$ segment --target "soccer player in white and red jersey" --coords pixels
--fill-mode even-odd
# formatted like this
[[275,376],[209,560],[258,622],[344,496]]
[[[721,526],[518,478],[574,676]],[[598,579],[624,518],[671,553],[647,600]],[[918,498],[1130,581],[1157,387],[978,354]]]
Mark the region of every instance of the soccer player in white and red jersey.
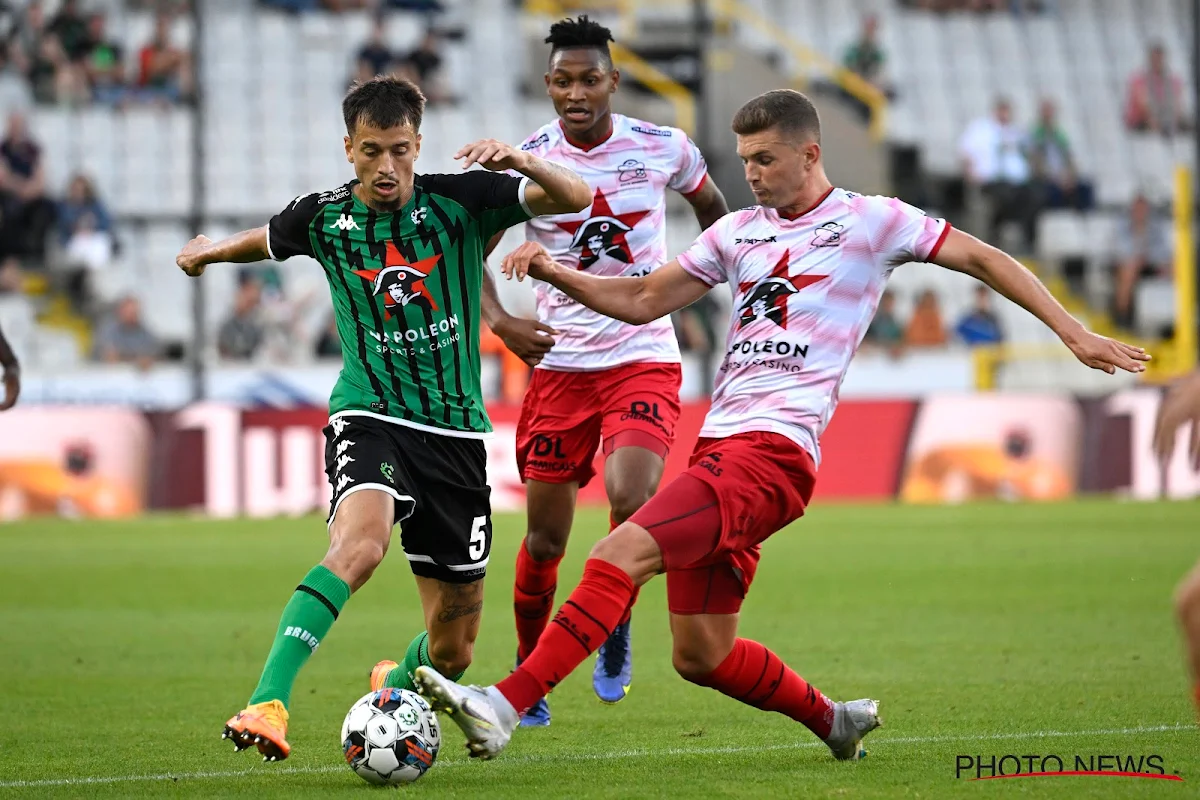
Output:
[[[1200,470],[1200,369],[1175,382],[1163,399],[1156,422],[1154,441],[1154,449],[1164,467],[1173,456],[1180,430],[1190,427],[1189,454],[1194,469]],[[1180,583],[1176,591],[1176,611],[1179,624],[1185,638],[1186,654],[1189,670],[1194,682],[1193,695],[1197,708],[1200,713],[1200,561]]]
[[524,663],[498,684],[484,688],[461,686],[422,666],[415,673],[417,688],[464,730],[472,755],[489,759],[505,748],[522,712],[563,679],[605,638],[621,617],[637,587],[666,571],[674,666],[682,677],[764,710],[780,712],[808,727],[840,760],[860,757],[862,737],[879,725],[877,701],[832,702],[763,645],[737,636],[740,606],[754,576],[761,542],[802,515],[812,494],[820,458],[819,439],[833,413],[844,374],[874,314],[891,270],[909,261],[927,261],[974,276],[1022,306],[1048,325],[1084,364],[1101,370],[1140,372],[1149,356],[1143,350],[1091,333],[1067,313],[1031,273],[1006,254],[896,199],[855,194],[832,186],[822,167],[819,118],[811,102],[801,93],[778,89],[753,99],[732,120],[747,179],[759,205],[731,213],[703,233],[686,253],[644,278],[597,278],[556,263],[540,245],[526,242],[504,260],[504,273],[543,279],[590,308],[633,324],[645,324],[692,302],[718,283],[728,284],[736,304],[710,410],[688,469],[592,549],[583,577]]
[[[487,323],[519,355],[530,355],[529,334],[534,334],[534,359],[541,357],[525,396],[517,433],[517,461],[527,492],[528,529],[517,558],[514,593],[518,663],[531,652],[550,619],[559,568],[572,526],[577,492],[594,477],[593,459],[602,441],[605,455],[604,477],[613,527],[623,522],[654,494],[661,478],[679,414],[680,350],[668,316],[638,327],[594,312],[547,283],[535,286],[539,323],[509,317],[489,290],[485,291],[483,310]],[[584,17],[555,22],[546,41],[552,45],[546,84],[558,118],[536,130],[521,149],[577,171],[593,189],[594,203],[582,213],[547,217],[526,222],[526,239],[542,245],[558,260],[592,276],[646,276],[667,261],[665,230],[666,191],[674,190],[688,199],[703,230],[729,211],[696,145],[679,128],[663,127],[613,113],[610,103],[621,79],[609,53],[610,30]],[[592,686],[601,700],[613,704],[625,697],[633,674],[628,610],[598,653]],[[542,699],[523,718],[524,725],[549,725],[549,706]],[[555,335],[541,339],[541,352],[535,351],[539,326]]]

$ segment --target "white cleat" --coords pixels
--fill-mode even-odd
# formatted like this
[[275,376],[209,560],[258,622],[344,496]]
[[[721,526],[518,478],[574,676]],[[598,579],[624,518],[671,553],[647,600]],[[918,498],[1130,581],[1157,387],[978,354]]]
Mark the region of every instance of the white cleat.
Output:
[[428,700],[435,711],[446,713],[465,734],[471,757],[487,760],[496,756],[506,747],[519,722],[519,717],[513,707],[495,687],[462,686],[448,679],[429,667],[421,666],[416,669],[413,676],[418,692]]
[[867,754],[861,743],[867,734],[882,725],[878,712],[879,702],[868,699],[861,699],[852,701],[836,703],[834,720],[830,735],[826,742],[835,758],[839,760],[859,760]]

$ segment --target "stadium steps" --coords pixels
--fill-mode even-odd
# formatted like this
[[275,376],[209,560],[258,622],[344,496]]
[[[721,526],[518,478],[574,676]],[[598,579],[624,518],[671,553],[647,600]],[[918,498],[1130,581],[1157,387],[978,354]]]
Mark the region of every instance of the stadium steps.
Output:
[[47,328],[70,334],[75,340],[81,353],[90,352],[92,331],[90,323],[86,319],[75,312],[69,299],[61,293],[52,293],[48,298],[37,318],[38,323]]

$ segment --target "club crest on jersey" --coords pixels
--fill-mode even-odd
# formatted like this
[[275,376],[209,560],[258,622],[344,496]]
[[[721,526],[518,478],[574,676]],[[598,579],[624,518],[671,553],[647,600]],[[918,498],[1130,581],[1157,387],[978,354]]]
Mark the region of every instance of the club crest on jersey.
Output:
[[591,215],[587,220],[556,223],[559,227],[574,235],[569,249],[580,251],[580,269],[586,269],[594,264],[604,255],[627,264],[633,263],[633,255],[626,239],[626,234],[633,230],[634,226],[649,214],[649,210],[614,214],[603,192],[597,188],[591,210]]
[[425,282],[442,256],[435,255],[410,264],[401,255],[392,241],[386,243],[385,267],[375,270],[354,270],[354,274],[372,283],[372,294],[384,297],[385,319],[391,320],[395,308],[416,304],[435,311],[439,308]]
[[841,233],[845,226],[835,222],[826,222],[814,231],[814,237],[811,243],[813,247],[833,247],[838,246],[842,243]]
[[765,319],[784,329],[788,328],[788,300],[804,288],[825,279],[828,275],[801,275],[793,276],[789,275],[790,251],[786,249],[770,274],[761,280],[739,283],[739,290],[743,298],[738,310],[739,328],[744,327],[759,319]]

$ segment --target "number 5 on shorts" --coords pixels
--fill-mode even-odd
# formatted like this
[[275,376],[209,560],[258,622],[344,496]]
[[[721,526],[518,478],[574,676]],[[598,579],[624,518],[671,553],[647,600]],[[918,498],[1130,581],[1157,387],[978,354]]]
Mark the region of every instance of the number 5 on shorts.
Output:
[[486,516],[477,516],[473,520],[469,545],[468,556],[474,561],[481,559],[486,549],[486,536],[485,527],[487,519]]

